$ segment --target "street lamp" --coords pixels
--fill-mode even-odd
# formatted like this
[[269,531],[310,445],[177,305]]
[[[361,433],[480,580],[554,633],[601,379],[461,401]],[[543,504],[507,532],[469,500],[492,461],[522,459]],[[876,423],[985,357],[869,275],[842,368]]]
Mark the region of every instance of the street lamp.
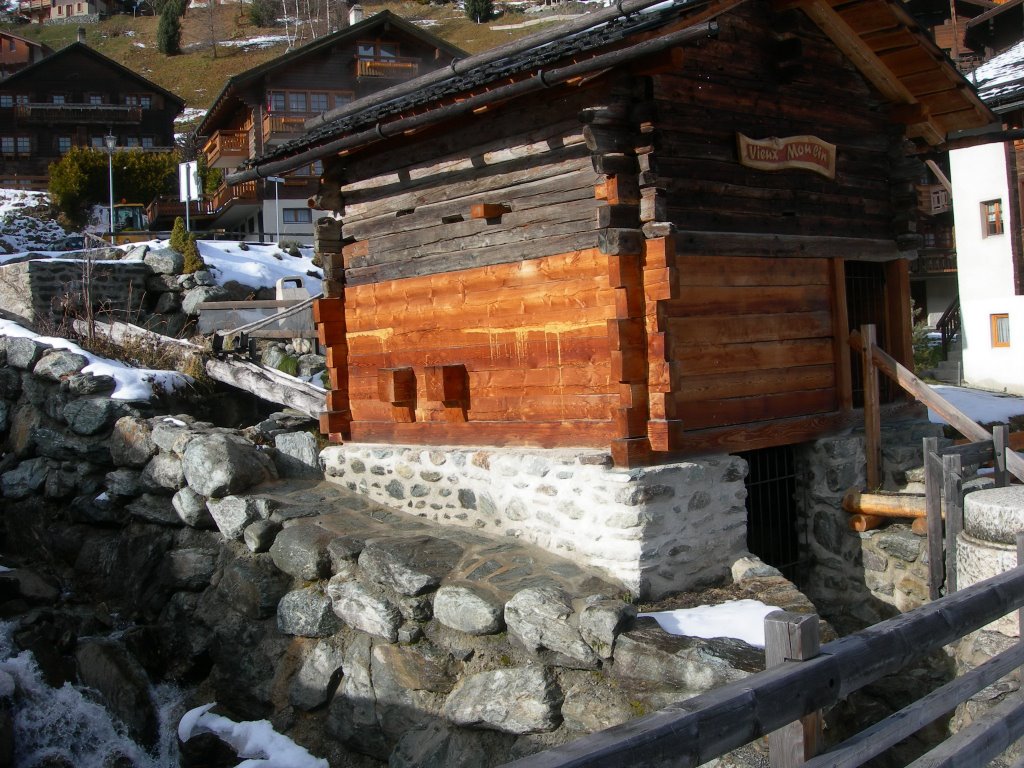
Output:
[[112,158],[113,152],[117,144],[117,138],[114,134],[109,134],[104,137],[104,142],[108,152],[108,176],[110,208],[109,209],[110,233],[110,238],[111,246],[115,244],[114,205],[113,174],[112,173]]
[[276,239],[279,245],[280,243],[281,226],[279,199],[279,185],[285,183],[285,179],[277,176],[267,176],[266,180],[274,184],[275,192],[275,219]]

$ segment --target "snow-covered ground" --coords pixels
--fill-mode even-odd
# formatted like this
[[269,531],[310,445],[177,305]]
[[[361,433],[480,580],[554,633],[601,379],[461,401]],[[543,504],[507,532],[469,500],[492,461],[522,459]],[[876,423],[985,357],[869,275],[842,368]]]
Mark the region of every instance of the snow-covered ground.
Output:
[[[1024,397],[1022,397],[948,385],[932,385],[932,389],[978,423],[985,424],[1000,422],[1008,422],[1010,417],[1024,414]],[[938,414],[929,409],[929,420],[933,423],[942,424],[946,423]]]
[[693,608],[638,614],[639,618],[646,616],[654,618],[662,629],[670,634],[704,638],[735,638],[755,647],[765,647],[764,618],[770,613],[780,609],[757,600],[741,599],[712,606],[704,605]]

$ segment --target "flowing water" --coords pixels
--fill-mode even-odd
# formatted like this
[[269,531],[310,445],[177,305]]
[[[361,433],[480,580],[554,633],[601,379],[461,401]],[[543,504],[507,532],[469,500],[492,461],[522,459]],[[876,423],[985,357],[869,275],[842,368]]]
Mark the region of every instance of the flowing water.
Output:
[[159,712],[161,738],[154,755],[129,739],[123,726],[85,692],[68,684],[56,690],[45,683],[31,653],[26,651],[15,655],[11,635],[14,625],[0,622],[0,692],[13,681],[16,691],[14,695],[15,768],[39,768],[55,766],[72,766],[76,768],[167,768],[178,765],[176,725],[184,709],[184,692],[173,686],[160,684],[152,690]]

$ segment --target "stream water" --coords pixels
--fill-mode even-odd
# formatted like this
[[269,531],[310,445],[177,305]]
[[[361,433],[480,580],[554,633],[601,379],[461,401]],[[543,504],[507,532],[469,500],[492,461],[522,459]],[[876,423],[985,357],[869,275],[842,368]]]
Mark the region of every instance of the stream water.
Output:
[[152,691],[158,706],[161,738],[154,755],[127,737],[124,728],[84,691],[67,684],[56,690],[45,683],[30,651],[15,654],[11,639],[12,623],[0,623],[0,694],[14,685],[15,768],[72,768],[167,768],[178,765],[177,722],[184,710],[184,692],[172,685],[158,685]]

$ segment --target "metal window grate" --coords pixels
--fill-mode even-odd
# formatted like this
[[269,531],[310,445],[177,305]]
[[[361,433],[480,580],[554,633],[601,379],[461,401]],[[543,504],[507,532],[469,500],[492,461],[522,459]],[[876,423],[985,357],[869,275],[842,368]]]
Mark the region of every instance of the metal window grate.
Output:
[[749,551],[780,570],[789,579],[799,585],[805,565],[803,558],[806,548],[801,531],[799,509],[797,498],[797,477],[795,452],[792,446],[778,446],[738,454],[748,463],[748,474],[745,482],[747,491],[747,542]]

